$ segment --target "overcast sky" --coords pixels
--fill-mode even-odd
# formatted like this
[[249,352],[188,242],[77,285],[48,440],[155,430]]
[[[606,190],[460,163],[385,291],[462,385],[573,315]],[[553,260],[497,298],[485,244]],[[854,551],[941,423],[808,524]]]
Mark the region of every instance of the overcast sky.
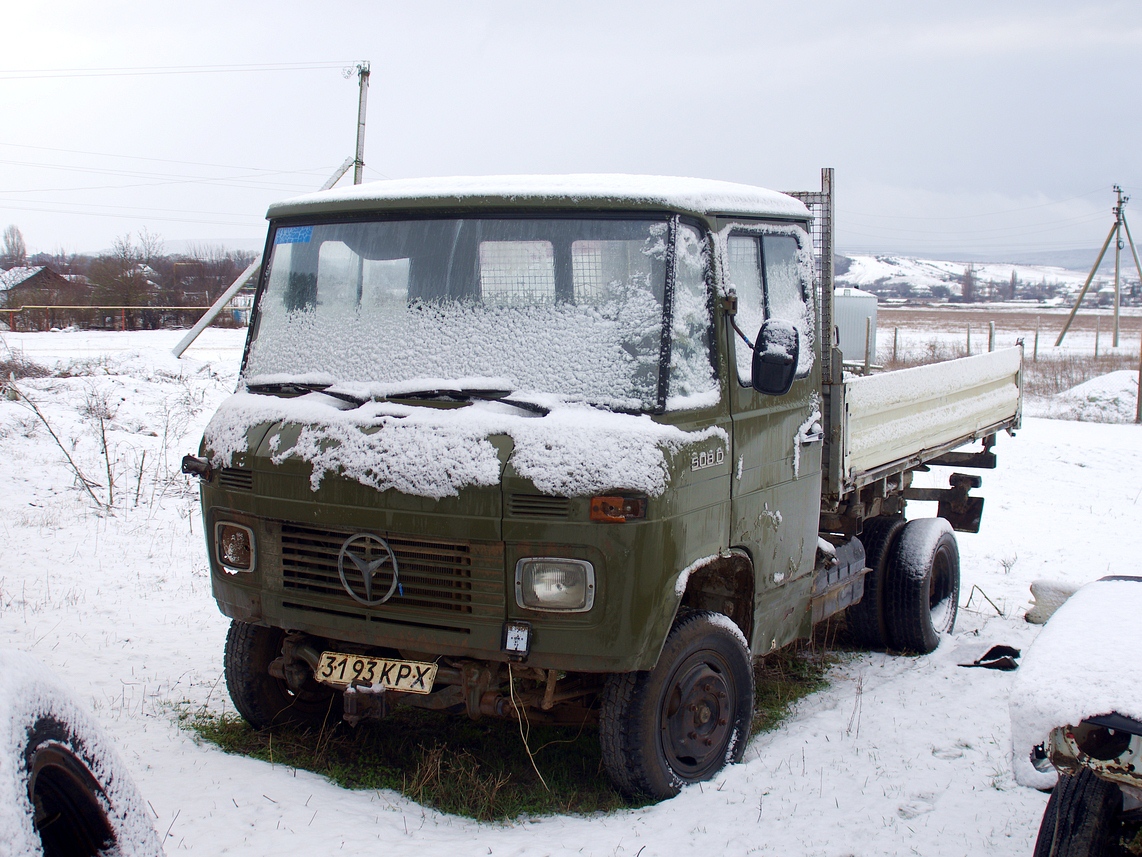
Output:
[[[815,189],[823,165],[837,168],[838,243],[842,250],[927,254],[1004,253],[1099,247],[1109,230],[1115,182],[1141,202],[1142,3],[1136,2],[731,2],[480,2],[138,2],[6,3],[0,69],[0,225],[18,224],[30,251],[98,252],[118,237],[145,228],[176,249],[186,240],[260,249],[269,202],[317,188],[354,149],[357,85],[340,71],[363,59],[371,61],[365,179],[505,173],[624,172],[700,176],[784,189]],[[272,70],[223,70],[262,65]]]

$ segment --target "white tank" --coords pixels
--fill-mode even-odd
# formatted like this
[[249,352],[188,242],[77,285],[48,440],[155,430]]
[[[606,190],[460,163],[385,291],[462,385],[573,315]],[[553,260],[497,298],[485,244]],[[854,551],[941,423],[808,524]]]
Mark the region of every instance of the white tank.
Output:
[[868,335],[870,362],[876,363],[876,355],[877,295],[855,288],[837,288],[834,292],[834,318],[839,334],[839,344],[845,361],[863,363],[865,359],[866,339],[866,318],[871,320]]

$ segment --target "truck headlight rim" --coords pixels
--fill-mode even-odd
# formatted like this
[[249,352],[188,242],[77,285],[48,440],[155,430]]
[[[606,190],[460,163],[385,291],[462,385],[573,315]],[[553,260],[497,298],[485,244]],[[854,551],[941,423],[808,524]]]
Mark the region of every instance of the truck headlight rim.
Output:
[[[253,531],[250,527],[231,521],[217,521],[215,525],[215,551],[219,564],[225,569],[231,572],[252,572],[256,566],[256,543]],[[234,558],[242,555],[241,536],[245,537],[246,565]]]
[[[521,558],[515,565],[515,594],[517,607],[532,611],[555,613],[585,613],[593,608],[596,589],[594,567],[589,561],[571,558],[542,556]],[[565,596],[560,604],[560,590],[573,592],[578,591],[582,594],[573,600]],[[557,580],[563,574],[563,581]]]

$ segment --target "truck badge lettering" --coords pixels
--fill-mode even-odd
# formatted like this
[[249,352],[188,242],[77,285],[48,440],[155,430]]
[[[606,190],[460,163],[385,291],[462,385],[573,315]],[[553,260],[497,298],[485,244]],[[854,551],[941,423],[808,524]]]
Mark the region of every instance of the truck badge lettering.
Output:
[[692,453],[691,464],[691,470],[696,471],[718,466],[724,462],[725,456],[725,450],[720,447],[709,451],[699,451]]

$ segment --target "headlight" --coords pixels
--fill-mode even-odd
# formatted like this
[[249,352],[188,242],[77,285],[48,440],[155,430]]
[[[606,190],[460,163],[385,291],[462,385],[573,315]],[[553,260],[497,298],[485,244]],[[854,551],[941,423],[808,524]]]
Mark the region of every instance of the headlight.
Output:
[[218,561],[228,570],[247,572],[254,570],[255,548],[254,534],[249,527],[227,522],[217,522],[215,530]]
[[516,602],[521,607],[534,610],[566,612],[586,612],[592,608],[595,594],[594,570],[592,564],[582,560],[546,557],[533,557],[519,560],[516,565],[515,578]]

